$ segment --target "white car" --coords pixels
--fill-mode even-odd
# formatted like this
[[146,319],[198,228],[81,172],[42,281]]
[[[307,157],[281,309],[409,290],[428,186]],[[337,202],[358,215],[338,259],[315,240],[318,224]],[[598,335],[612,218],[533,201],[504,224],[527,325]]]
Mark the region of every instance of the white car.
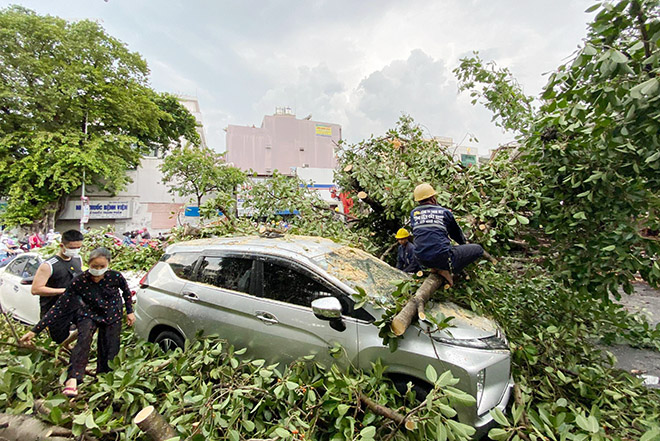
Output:
[[31,287],[32,279],[44,259],[38,253],[25,253],[17,256],[7,265],[0,269],[0,304],[5,312],[12,316],[16,319],[30,325],[36,324],[40,319],[39,297],[31,294]]
[[[31,325],[36,324],[40,318],[39,296],[31,295],[31,286],[33,278],[38,268],[45,259],[37,253],[24,253],[16,257],[7,265],[0,269],[0,305],[6,313],[21,322]],[[126,270],[123,274],[127,281],[135,303],[135,293],[142,274]]]

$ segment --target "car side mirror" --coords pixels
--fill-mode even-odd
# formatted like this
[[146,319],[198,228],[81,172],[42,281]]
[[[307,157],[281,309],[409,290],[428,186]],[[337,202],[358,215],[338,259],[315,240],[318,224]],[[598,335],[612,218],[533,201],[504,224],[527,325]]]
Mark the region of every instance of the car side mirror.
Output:
[[27,277],[23,278],[20,282],[21,285],[31,285],[33,282],[34,278],[33,276],[31,277]]
[[342,307],[340,301],[335,297],[329,296],[313,300],[311,306],[316,317],[322,320],[328,320],[331,328],[342,333],[347,327],[342,319]]
[[342,308],[341,304],[337,298],[332,296],[320,298],[312,301],[311,306],[315,316],[322,320],[326,320],[341,319],[342,312]]

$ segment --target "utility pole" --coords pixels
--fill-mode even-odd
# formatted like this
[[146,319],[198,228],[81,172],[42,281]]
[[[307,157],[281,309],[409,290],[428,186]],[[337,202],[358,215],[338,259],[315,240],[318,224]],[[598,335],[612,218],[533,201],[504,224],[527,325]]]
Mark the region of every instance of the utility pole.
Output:
[[[80,227],[80,231],[83,232],[85,223],[89,221],[90,208],[89,207],[89,199],[85,197],[85,186],[86,172],[83,167],[82,189],[81,196],[81,212]],[[86,111],[83,128],[84,137],[84,141],[86,141],[87,134],[88,118],[88,114]]]

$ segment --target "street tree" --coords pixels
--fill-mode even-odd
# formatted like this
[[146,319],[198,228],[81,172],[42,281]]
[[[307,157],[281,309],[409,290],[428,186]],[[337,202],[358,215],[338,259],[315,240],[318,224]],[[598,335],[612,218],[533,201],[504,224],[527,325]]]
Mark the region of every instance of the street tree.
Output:
[[[568,62],[552,73],[541,95],[539,111],[512,107],[511,102],[530,102],[504,71],[484,62],[477,56],[462,60],[457,72],[461,87],[482,100],[504,127],[518,131],[521,157],[519,164],[527,175],[526,181],[535,187],[537,195],[532,226],[550,240],[544,242],[543,253],[556,275],[576,289],[607,298],[608,292],[617,295],[620,285],[629,293],[636,273],[655,286],[660,282],[660,240],[642,233],[659,230],[660,186],[660,78],[660,3],[656,0],[623,0],[596,4],[590,11],[600,8],[581,47]],[[490,94],[489,90],[513,90],[509,100]]]
[[466,167],[454,160],[450,150],[424,135],[422,131],[409,116],[402,116],[396,127],[383,136],[374,137],[354,145],[341,144],[339,154],[339,165],[336,177],[339,186],[356,200],[357,226],[384,251],[394,242],[393,237],[397,230],[408,225],[410,212],[415,206],[412,196],[414,187],[423,182],[429,182],[436,188],[438,203],[451,209],[470,241],[481,244],[490,250],[509,249],[511,240],[518,236],[520,231],[526,228],[533,201],[530,197],[531,188],[510,161],[510,152],[502,151],[491,161],[478,167]]
[[192,145],[187,145],[174,148],[166,155],[160,167],[163,174],[163,182],[167,184],[170,192],[183,197],[190,197],[197,207],[201,207],[203,197],[213,195],[214,210],[221,210],[226,216],[231,217],[233,213],[232,205],[236,195],[237,187],[245,181],[245,173],[239,169],[226,163],[222,155],[208,148]]
[[148,63],[137,53],[131,52],[124,43],[111,36],[96,22],[85,20],[70,22],[51,16],[41,16],[22,7],[13,6],[0,11],[0,170],[0,197],[7,198],[8,204],[2,216],[3,223],[10,225],[27,224],[39,219],[52,218],[62,206],[63,198],[81,186],[83,180],[99,189],[114,193],[123,188],[129,180],[125,170],[138,166],[142,155],[157,146],[163,148],[181,143],[182,136],[194,143],[198,142],[194,117],[170,95],[157,93],[148,86]]

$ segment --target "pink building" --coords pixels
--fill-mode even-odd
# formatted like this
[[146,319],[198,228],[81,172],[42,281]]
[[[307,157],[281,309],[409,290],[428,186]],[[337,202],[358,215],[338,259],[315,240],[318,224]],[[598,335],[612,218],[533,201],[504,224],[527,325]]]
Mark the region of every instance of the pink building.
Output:
[[260,176],[270,175],[275,170],[286,175],[294,175],[292,168],[327,168],[332,169],[336,167],[334,148],[341,138],[341,126],[337,124],[317,122],[310,119],[297,119],[288,108],[278,108],[275,114],[265,116],[260,127],[228,125],[226,139],[227,150],[226,161],[244,170],[252,169]]

